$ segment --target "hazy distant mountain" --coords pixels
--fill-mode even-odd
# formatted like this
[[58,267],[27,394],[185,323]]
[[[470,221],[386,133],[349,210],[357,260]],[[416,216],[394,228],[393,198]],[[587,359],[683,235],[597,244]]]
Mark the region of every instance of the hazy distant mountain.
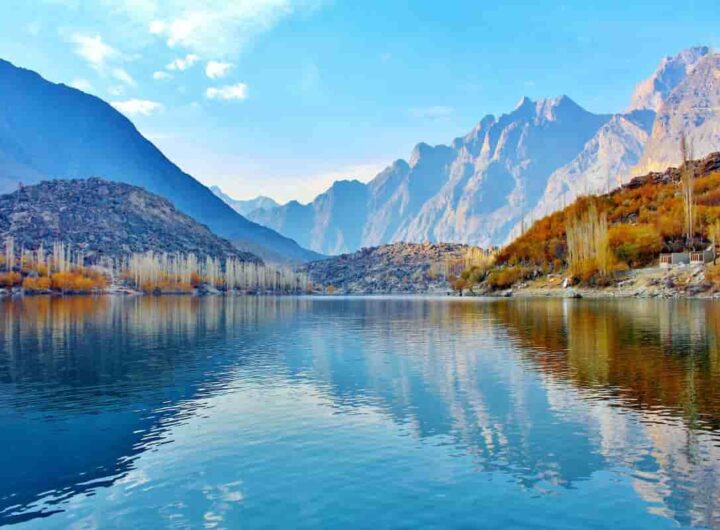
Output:
[[210,189],[213,193],[240,214],[246,216],[251,212],[258,209],[270,209],[278,207],[280,205],[276,201],[269,197],[260,195],[253,199],[243,200],[234,199],[222,191],[222,189],[217,186],[211,186]]
[[26,186],[12,193],[0,196],[0,240],[11,235],[19,248],[37,249],[41,243],[47,250],[56,242],[63,242],[76,251],[82,249],[86,258],[96,261],[101,257],[120,257],[135,252],[193,253],[199,257],[210,256],[222,258],[232,256],[248,261],[259,261],[256,256],[238,250],[230,242],[215,235],[205,226],[177,210],[168,200],[131,185],[94,178],[86,179],[45,181],[36,185]]
[[37,74],[0,60],[0,193],[14,191],[20,182],[31,184],[41,180],[98,177],[137,185],[168,199],[179,209],[243,248],[270,260],[287,259],[302,261],[319,258],[317,254],[304,249],[288,238],[245,219],[192,177],[182,171],[139,133],[130,121],[103,100],[69,87],[48,82]]
[[275,229],[314,250],[330,253],[347,252],[363,247],[395,242],[445,241],[485,245],[502,243],[521,229],[523,217],[527,223],[561,207],[582,193],[597,193],[626,182],[633,174],[678,163],[680,130],[685,130],[694,147],[694,157],[701,157],[720,147],[720,57],[706,47],[695,47],[662,60],[656,71],[636,88],[626,114],[598,115],[587,112],[566,96],[536,102],[524,97],[513,111],[498,118],[488,115],[468,134],[447,145],[418,144],[408,161],[397,160],[366,185],[356,182],[351,186],[334,186],[307,206],[295,202],[270,210],[251,212],[250,218]]
[[499,117],[487,116],[468,135],[456,139],[449,145],[430,146],[422,143],[417,145],[408,162],[399,159],[366,185],[356,181],[337,184],[308,205],[293,203],[262,213],[254,212],[249,217],[298,240],[301,244],[320,252],[333,253],[398,241],[449,241],[487,245],[506,236],[527,205],[534,205],[543,193],[549,174],[572,160],[595,133],[611,117],[595,115],[584,110],[569,98],[564,96],[535,102],[524,97],[512,112]]
[[272,227],[282,233],[295,235],[304,241],[303,245],[309,248],[322,248],[324,254],[339,254],[350,248],[358,248],[362,241],[362,234],[366,223],[368,191],[366,185],[356,180],[350,181],[336,181],[328,191],[320,195],[309,205],[302,205],[296,201],[292,201],[282,206],[271,209],[258,209],[251,212],[249,218],[261,224]]

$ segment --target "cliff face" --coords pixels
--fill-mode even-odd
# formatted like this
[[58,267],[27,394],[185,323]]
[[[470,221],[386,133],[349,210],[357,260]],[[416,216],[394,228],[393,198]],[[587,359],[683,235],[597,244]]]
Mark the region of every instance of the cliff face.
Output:
[[704,156],[720,147],[720,54],[708,54],[699,59],[691,68],[685,78],[674,87],[669,93],[660,106],[649,138],[646,144],[642,157],[632,172],[637,175],[653,171],[661,171],[668,166],[677,165],[681,162],[680,141],[682,134],[686,135],[692,151],[691,158]]
[[674,56],[663,58],[654,72],[647,78],[638,84],[632,94],[628,112],[639,110],[650,110],[654,112],[658,112],[672,91],[685,80],[696,64],[707,55],[711,54],[711,50],[706,46],[698,46],[686,49]]
[[199,256],[225,257],[232,256],[248,261],[260,261],[255,255],[240,251],[228,241],[213,234],[209,229],[178,210],[167,200],[135,186],[94,178],[85,180],[56,180],[25,187],[12,193],[0,196],[0,238],[13,237],[17,246],[35,250],[42,243],[48,250],[55,241],[71,245],[74,250],[82,249],[88,259],[93,260],[102,257],[119,257],[130,253],[150,251],[173,253],[193,253]]

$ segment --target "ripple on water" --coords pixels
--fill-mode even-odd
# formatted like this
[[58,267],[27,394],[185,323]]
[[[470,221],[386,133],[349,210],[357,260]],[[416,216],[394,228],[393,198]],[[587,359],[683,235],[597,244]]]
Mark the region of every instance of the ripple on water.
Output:
[[44,527],[251,527],[290,526],[404,527],[433,526],[652,528],[687,526],[720,528],[720,340],[720,307],[715,302],[413,299],[406,298],[338,299],[236,297],[198,299],[180,298],[30,299],[0,302],[0,470],[0,523]]

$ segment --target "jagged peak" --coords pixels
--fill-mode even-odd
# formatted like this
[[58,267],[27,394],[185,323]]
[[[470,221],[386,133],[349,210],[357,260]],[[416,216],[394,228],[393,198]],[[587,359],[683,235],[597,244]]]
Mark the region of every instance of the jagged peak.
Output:
[[713,50],[707,46],[695,46],[683,50],[673,56],[667,56],[662,59],[653,73],[637,85],[632,95],[630,104],[627,110],[629,112],[636,110],[649,109],[657,112],[672,90],[680,84],[700,61],[705,57],[712,54]]
[[536,113],[538,117],[543,117],[547,119],[555,119],[558,109],[567,110],[575,110],[585,112],[585,110],[567,95],[561,95],[553,98],[546,98],[539,100],[536,105]]
[[348,178],[344,179],[337,180],[333,182],[330,189],[338,189],[358,186],[365,186],[360,180],[353,178]]
[[527,96],[522,96],[518,101],[513,109],[513,111],[517,111],[524,108],[530,108],[535,105],[535,103],[532,99]]
[[415,166],[421,157],[429,153],[433,149],[430,145],[424,142],[420,142],[414,147],[409,160],[409,166]]
[[455,138],[452,143],[453,148],[459,150],[471,143],[476,143],[484,137],[487,131],[496,121],[496,117],[492,114],[487,114],[476,124],[470,132],[463,136]]
[[587,111],[565,94],[556,97],[544,98],[534,101],[527,97],[523,97],[513,111],[508,116],[513,118],[519,117],[544,121],[553,121],[557,119],[559,114],[576,113],[586,113]]

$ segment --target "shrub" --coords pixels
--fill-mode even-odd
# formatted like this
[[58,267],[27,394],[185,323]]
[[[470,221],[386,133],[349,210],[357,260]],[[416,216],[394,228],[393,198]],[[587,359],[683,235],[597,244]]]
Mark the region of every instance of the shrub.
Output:
[[706,267],[705,276],[706,280],[710,282],[715,288],[720,288],[720,265],[714,264]]
[[529,276],[528,271],[520,267],[507,267],[494,270],[488,275],[487,284],[491,289],[505,289],[510,287],[519,281]]
[[20,273],[16,272],[7,272],[5,273],[0,273],[0,287],[10,288],[18,286],[22,283],[22,277]]
[[46,291],[51,288],[51,281],[49,277],[45,276],[35,278],[27,277],[23,280],[22,286],[25,291],[30,292],[37,292]]
[[610,246],[616,258],[621,261],[626,263],[631,267],[637,267],[646,265],[654,261],[661,249],[662,245],[662,239],[659,232],[653,225],[647,224],[643,224],[629,225],[625,224],[612,226],[609,232]]
[[107,288],[107,279],[101,274],[91,270],[85,269],[77,270],[52,274],[50,278],[52,289],[63,292],[67,292],[86,293]]
[[451,283],[452,289],[462,295],[462,293],[467,287],[468,289],[469,284],[467,280],[461,277],[456,279]]

